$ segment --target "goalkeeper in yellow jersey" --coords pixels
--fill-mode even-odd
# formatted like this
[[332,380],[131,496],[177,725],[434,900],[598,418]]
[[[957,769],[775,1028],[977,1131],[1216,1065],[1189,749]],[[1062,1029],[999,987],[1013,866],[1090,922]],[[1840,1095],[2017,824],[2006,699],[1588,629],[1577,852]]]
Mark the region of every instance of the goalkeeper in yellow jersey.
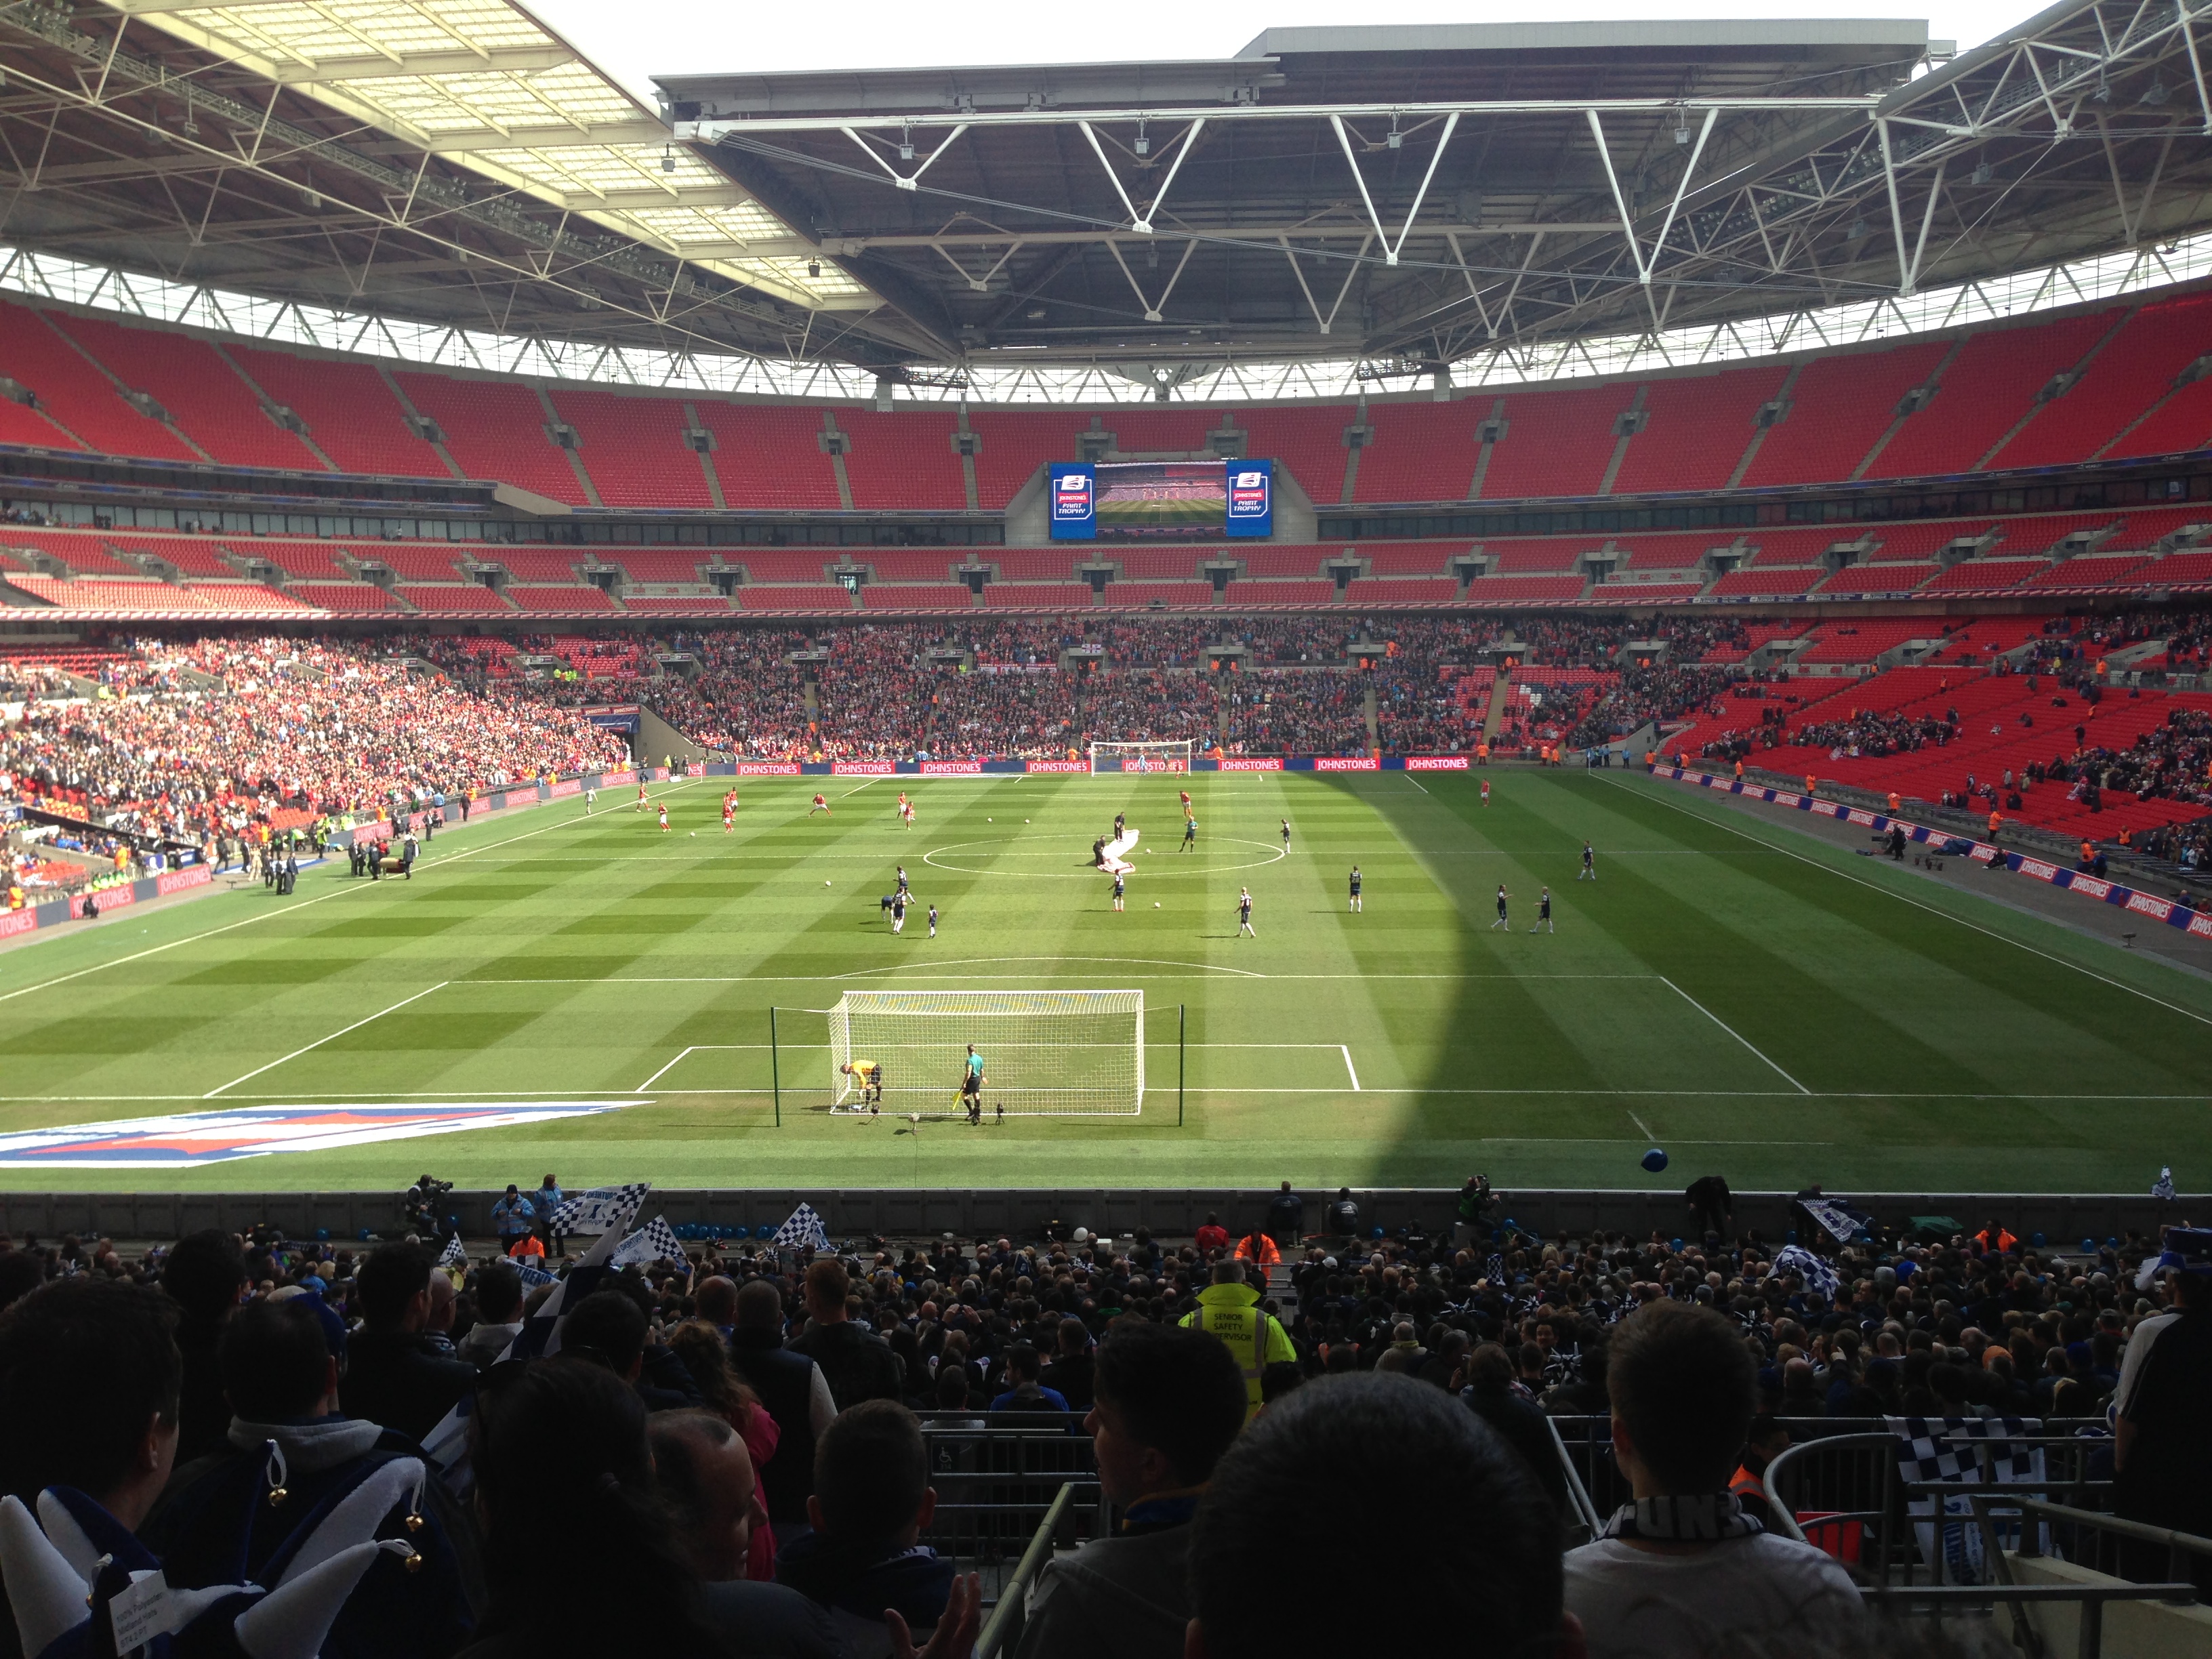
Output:
[[860,1105],[866,1105],[872,1115],[878,1110],[883,1091],[884,1074],[881,1064],[872,1060],[860,1059],[841,1065],[840,1071],[853,1079],[858,1091]]

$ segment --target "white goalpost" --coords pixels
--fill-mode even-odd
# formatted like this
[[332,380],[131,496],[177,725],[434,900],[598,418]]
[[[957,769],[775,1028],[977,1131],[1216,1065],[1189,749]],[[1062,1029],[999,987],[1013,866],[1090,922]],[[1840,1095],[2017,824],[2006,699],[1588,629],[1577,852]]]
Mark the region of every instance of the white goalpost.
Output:
[[1144,742],[1093,742],[1089,748],[1090,769],[1094,775],[1103,772],[1143,772],[1188,773],[1194,747],[1191,739]]
[[1145,1087],[1144,998],[1141,990],[882,991],[846,992],[828,1013],[834,1109],[858,1109],[861,1088],[845,1067],[854,1060],[872,1060],[880,1069],[884,1108],[948,1113],[957,1110],[968,1046],[972,1044],[983,1060],[982,1108],[987,1114],[1070,1116],[1138,1115]]

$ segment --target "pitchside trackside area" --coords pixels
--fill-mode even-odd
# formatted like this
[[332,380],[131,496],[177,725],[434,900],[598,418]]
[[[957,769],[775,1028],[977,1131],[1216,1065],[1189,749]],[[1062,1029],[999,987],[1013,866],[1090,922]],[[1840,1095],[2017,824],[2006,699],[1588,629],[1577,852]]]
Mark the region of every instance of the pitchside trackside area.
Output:
[[[0,1183],[27,1188],[400,1188],[425,1167],[472,1188],[556,1173],[571,1187],[641,1177],[683,1186],[1182,1186],[1284,1176],[1307,1183],[1450,1185],[1480,1168],[1502,1184],[1666,1187],[1713,1167],[1741,1186],[2146,1190],[2162,1163],[2184,1168],[2211,1145],[2212,983],[1630,775],[1496,771],[1486,809],[1474,774],[915,780],[918,827],[901,830],[893,782],[836,784],[830,817],[806,812],[818,781],[746,781],[735,835],[720,830],[720,779],[666,786],[673,831],[621,802],[588,819],[568,803],[439,836],[412,882],[349,880],[341,865],[308,872],[289,902],[253,886],[0,954]],[[855,989],[1003,990],[1141,990],[1146,1091],[1139,1116],[1036,1117],[956,1121],[962,1032],[951,1029],[921,1098],[910,1050],[881,1118],[833,1114],[830,1011]],[[225,1108],[309,1107],[320,1122],[235,1130],[241,1146],[277,1132],[359,1141],[437,1109],[502,1114],[503,1127],[174,1168],[222,1139],[146,1138],[139,1172],[77,1167],[68,1145],[25,1132]],[[1144,832],[1123,915],[1086,859],[1119,811]],[[899,939],[879,905],[903,861],[917,902]],[[1178,851],[1185,781],[1201,826],[1195,852]],[[1531,936],[1541,884],[1552,887],[1558,932]],[[1257,939],[1237,936],[1238,888],[1253,892]],[[1365,874],[1365,913],[1346,914],[1352,865]],[[1583,839],[1597,848],[1598,882],[1577,881]],[[1675,1158],[1663,1176],[1637,1164],[1653,1144]],[[1493,927],[1498,884],[1510,891],[1510,930]]]

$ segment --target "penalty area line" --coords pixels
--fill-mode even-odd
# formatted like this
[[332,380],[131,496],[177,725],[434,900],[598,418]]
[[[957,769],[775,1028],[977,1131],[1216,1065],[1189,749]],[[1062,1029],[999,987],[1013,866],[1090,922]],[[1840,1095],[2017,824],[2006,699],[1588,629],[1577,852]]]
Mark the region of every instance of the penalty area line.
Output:
[[[718,1044],[687,1046],[629,1093],[644,1094],[663,1076],[694,1052],[751,1050],[768,1050],[771,1045],[755,1043],[751,1044]],[[827,1045],[805,1045],[792,1044],[784,1046],[793,1047]]]
[[212,1099],[234,1087],[379,1019],[430,994],[453,982],[444,980],[383,1009],[249,1072],[207,1092],[202,1098]]
[[1362,1088],[1348,1046],[1339,1044],[1338,1048],[1343,1058],[1351,1082],[1352,1090],[1363,1092]]
[[1660,981],[1725,1032],[1802,1094],[1809,1096],[1814,1093],[1732,1027],[1684,991],[1670,979],[1662,975],[1657,976]]

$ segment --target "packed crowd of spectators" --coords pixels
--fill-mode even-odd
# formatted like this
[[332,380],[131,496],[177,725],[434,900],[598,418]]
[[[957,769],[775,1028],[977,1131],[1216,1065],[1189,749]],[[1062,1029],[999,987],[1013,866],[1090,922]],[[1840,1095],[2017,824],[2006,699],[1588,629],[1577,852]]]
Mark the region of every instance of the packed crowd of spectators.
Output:
[[35,797],[92,817],[110,828],[197,844],[266,820],[280,810],[327,815],[424,793],[497,786],[517,778],[623,764],[626,746],[583,719],[457,687],[450,679],[418,672],[383,647],[314,639],[212,635],[182,642],[142,641],[97,696],[36,699],[0,729],[0,799]]
[[[1787,1440],[1875,1418],[2038,1419],[2099,1436],[2118,1397],[2119,1462],[2177,1457],[2195,1477],[2162,1524],[2212,1523],[2194,1388],[2212,1257],[2160,1273],[2159,1245],[2139,1237],[2053,1249],[1991,1221],[1978,1232],[1784,1243],[1733,1232],[1726,1185],[1710,1176],[1691,1188],[1700,1223],[1688,1239],[1522,1231],[1484,1181],[1469,1182],[1455,1215],[1382,1234],[1344,1192],[1310,1235],[1287,1182],[1238,1237],[1211,1218],[1191,1241],[1099,1237],[1054,1222],[1038,1238],[856,1243],[833,1255],[711,1242],[648,1267],[538,1267],[541,1253],[441,1254],[438,1236],[359,1247],[206,1232],[133,1256],[103,1240],[0,1241],[0,1418],[43,1431],[0,1438],[0,1492],[29,1502],[52,1485],[78,1489],[183,1589],[260,1575],[343,1498],[392,1544],[321,1650],[344,1656],[910,1653],[964,1656],[975,1638],[976,1585],[945,1555],[923,1427],[980,1429],[988,1411],[1087,1437],[1117,1529],[1053,1562],[1032,1587],[1022,1659],[1186,1653],[1274,1654],[1372,1626],[1373,1577],[1322,1575],[1294,1597],[1253,1596],[1248,1573],[1319,1559],[1417,1576],[1401,1636],[1519,1631],[1506,1650],[1686,1658],[1743,1639],[1823,1652],[1858,1615],[1857,1590],[1835,1559],[1761,1529],[1757,1474]],[[1545,1414],[1607,1425],[1623,1504],[1597,1540],[1562,1553],[1576,1516]],[[2115,1488],[2123,1511],[2154,1510],[2178,1489],[2163,1462]]]

